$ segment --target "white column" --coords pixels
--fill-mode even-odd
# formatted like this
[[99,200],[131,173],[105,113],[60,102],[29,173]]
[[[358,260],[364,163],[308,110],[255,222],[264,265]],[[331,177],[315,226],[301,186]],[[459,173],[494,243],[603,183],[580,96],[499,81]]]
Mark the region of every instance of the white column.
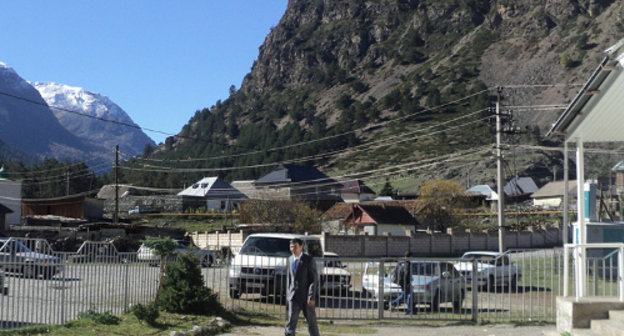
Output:
[[[586,235],[584,199],[584,153],[583,142],[581,138],[576,138],[576,156],[577,202],[577,214],[578,242],[576,238],[577,231],[574,232],[576,244],[586,244]],[[586,282],[585,284],[586,257],[585,248],[581,247],[576,249],[575,258],[576,282],[576,297],[577,301],[581,298],[585,296],[585,292]]]

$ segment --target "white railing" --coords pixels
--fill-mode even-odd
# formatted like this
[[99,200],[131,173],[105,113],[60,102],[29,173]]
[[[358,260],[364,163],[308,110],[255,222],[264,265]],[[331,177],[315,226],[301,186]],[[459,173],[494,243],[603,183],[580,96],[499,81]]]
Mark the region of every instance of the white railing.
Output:
[[[569,297],[570,283],[570,260],[573,260],[574,297],[576,301],[588,296],[615,296],[624,303],[624,243],[594,243],[590,244],[564,244],[564,284],[563,295]],[[617,297],[611,290],[614,286],[612,285],[616,285],[617,291]],[[608,249],[613,251],[607,253]],[[614,258],[617,253],[617,259]]]

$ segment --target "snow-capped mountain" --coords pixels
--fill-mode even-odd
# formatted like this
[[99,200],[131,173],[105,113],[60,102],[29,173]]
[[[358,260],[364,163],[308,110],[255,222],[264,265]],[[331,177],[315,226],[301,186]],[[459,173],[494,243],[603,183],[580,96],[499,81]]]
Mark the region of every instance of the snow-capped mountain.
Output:
[[24,80],[7,64],[0,62],[0,139],[8,146],[36,156],[62,158],[85,158],[93,150],[93,146],[73,135],[60,124],[37,90]]
[[82,88],[62,84],[47,82],[32,82],[31,84],[38,90],[42,97],[48,104],[59,121],[65,128],[78,137],[100,144],[111,149],[118,143],[122,151],[132,154],[141,154],[146,144],[155,145],[154,141],[147,136],[132,120],[124,110],[107,97],[96,93],[90,92]]

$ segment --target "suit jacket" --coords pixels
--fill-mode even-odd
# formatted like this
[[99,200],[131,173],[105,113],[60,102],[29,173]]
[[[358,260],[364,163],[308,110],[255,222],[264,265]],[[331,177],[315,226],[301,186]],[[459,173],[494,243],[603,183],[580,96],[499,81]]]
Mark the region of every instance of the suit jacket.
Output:
[[315,298],[317,283],[317,268],[313,257],[303,252],[297,266],[296,273],[293,274],[292,268],[295,258],[291,255],[288,260],[288,282],[286,296],[289,301],[295,301],[301,305],[305,305],[308,300],[314,300]]

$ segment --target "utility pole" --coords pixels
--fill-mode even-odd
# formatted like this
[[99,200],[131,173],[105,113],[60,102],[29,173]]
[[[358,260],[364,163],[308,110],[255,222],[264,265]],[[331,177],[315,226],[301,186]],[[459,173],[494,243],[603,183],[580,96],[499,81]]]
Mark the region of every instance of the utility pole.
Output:
[[118,224],[119,205],[119,173],[118,169],[119,163],[119,146],[118,143],[115,147],[115,165],[114,169],[115,185],[115,207],[113,215],[113,222],[114,224]]
[[504,215],[504,196],[503,185],[504,177],[503,173],[502,152],[501,144],[502,126],[501,113],[500,106],[502,87],[498,86],[497,89],[496,116],[496,147],[497,169],[497,181],[498,203],[498,220],[499,252],[502,253],[505,251],[504,240],[504,230],[505,226]]

